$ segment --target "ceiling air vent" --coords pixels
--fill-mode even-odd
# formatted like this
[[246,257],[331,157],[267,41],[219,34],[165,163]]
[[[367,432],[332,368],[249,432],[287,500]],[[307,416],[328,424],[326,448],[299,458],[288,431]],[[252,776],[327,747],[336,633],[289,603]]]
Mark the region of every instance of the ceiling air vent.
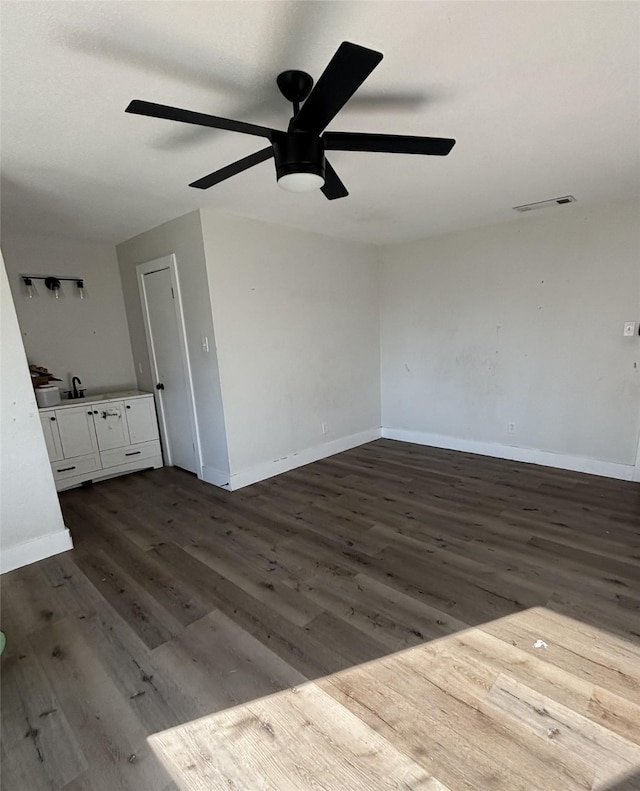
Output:
[[561,197],[513,207],[515,211],[522,213],[557,205],[562,205],[576,202],[575,197],[570,195]]

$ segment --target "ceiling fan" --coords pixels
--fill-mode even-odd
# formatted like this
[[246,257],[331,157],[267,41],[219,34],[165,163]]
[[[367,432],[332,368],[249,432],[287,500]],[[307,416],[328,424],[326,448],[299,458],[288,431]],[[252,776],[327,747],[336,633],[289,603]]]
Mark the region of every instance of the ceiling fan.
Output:
[[446,156],[456,143],[453,139],[396,135],[323,131],[383,58],[382,53],[348,42],[343,41],[315,85],[310,74],[296,70],[287,70],[278,75],[277,84],[282,95],[293,104],[293,114],[286,132],[266,127],[135,99],[126,107],[126,112],[263,137],[269,140],[269,146],[191,183],[191,187],[205,189],[273,157],[279,186],[294,192],[304,192],[319,188],[330,201],[350,194],[324,155],[326,150],[357,151]]

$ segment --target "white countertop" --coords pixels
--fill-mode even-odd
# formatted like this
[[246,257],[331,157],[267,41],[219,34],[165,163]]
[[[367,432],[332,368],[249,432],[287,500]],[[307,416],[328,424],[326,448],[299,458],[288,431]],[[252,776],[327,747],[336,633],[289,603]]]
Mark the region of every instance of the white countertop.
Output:
[[85,404],[142,397],[149,396],[153,394],[133,389],[127,390],[97,394],[89,395],[83,398],[61,400],[60,404],[39,408],[39,411],[64,408],[66,407],[81,406]]

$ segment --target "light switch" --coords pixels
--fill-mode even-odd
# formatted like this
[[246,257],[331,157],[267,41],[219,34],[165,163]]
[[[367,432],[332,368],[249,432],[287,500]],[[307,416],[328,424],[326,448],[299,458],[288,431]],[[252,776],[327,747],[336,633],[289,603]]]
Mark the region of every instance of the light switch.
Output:
[[204,336],[202,336],[202,350],[205,352],[209,352],[209,344],[208,337]]
[[624,322],[623,336],[628,337],[635,335],[636,322],[632,321]]

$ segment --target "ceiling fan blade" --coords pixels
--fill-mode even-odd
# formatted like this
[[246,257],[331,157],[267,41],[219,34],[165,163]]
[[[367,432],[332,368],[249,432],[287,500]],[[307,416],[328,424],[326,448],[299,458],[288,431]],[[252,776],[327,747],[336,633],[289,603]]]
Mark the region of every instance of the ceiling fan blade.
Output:
[[168,106],[140,100],[132,100],[125,112],[197,125],[265,137],[270,139],[275,130],[265,127],[248,123]]
[[291,129],[317,134],[321,133],[384,57],[382,53],[348,42],[343,42],[338,49],[316,83],[314,88],[302,107],[291,122]]
[[193,182],[188,186],[200,189],[207,189],[214,185],[258,164],[265,161],[273,156],[273,149],[271,145],[266,148],[246,157],[205,176]]
[[332,200],[348,196],[349,193],[345,186],[333,168],[327,160],[325,160],[325,182],[321,189],[323,193],[328,200]]
[[326,150],[380,152],[447,156],[457,141],[453,139],[396,135],[340,132],[327,132],[323,137]]

